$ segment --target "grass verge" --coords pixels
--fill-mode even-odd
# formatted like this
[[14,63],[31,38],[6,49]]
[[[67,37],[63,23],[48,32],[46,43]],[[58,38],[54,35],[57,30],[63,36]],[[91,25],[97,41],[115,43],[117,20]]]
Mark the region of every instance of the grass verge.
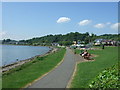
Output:
[[[0,71],[0,90],[2,89],[2,73]],[[0,67],[0,69],[1,69],[1,68]]]
[[[94,57],[95,61],[91,62],[84,62],[77,65],[77,71],[75,76],[71,84],[71,88],[89,88],[89,83],[91,83],[91,82],[96,76],[97,75],[106,68],[107,68],[117,63],[118,61],[118,47],[105,47],[105,49],[103,50],[89,50],[88,52],[92,54],[98,55],[98,57]],[[75,51],[78,53],[80,53],[80,51],[78,50]]]
[[64,49],[60,49],[59,51],[48,55],[43,57],[39,57],[34,60],[23,65],[11,70],[11,71],[4,74],[3,73],[2,80],[2,88],[20,88],[24,86],[29,83],[38,78],[52,69],[63,59],[64,55],[66,50]]

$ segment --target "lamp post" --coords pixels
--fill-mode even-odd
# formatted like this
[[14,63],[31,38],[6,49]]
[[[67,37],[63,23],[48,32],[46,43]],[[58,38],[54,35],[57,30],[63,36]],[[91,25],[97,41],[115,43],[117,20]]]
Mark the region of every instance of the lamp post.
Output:
[[89,44],[91,41],[91,39],[90,39],[92,35],[90,32],[89,37]]

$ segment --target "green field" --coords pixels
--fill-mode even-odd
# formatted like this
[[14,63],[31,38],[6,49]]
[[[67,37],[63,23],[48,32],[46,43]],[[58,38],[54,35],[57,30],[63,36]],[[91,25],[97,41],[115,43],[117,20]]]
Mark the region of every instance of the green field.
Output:
[[31,62],[25,64],[12,70],[6,74],[4,74],[2,78],[3,79],[2,83],[3,81],[2,85],[3,83],[3,88],[20,88],[24,86],[29,83],[38,78],[49,71],[57,65],[63,58],[66,50],[64,49],[60,49],[59,51],[48,55],[43,57],[39,57],[34,60]]
[[[87,51],[92,54],[99,55],[96,57],[94,57],[95,61],[89,62],[85,62],[78,64],[77,68],[77,72],[72,82],[71,87],[72,88],[89,88],[89,85],[94,78],[102,71],[105,69],[110,67],[118,62],[118,47],[105,47],[105,49],[103,50],[93,50]],[[80,53],[80,51],[78,50],[75,51],[78,53]]]
[[[0,90],[2,89],[2,73],[0,71]],[[0,67],[0,69],[1,69],[1,68]]]

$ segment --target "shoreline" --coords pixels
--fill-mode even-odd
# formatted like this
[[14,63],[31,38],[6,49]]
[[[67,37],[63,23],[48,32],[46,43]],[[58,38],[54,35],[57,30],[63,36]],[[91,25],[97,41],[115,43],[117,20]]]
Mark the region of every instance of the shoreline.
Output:
[[49,55],[49,54],[57,51],[59,49],[52,47],[48,47],[52,49],[47,52],[47,53],[39,55],[34,56],[30,58],[24,60],[18,61],[14,63],[3,66],[0,67],[1,69],[2,67],[2,72],[6,72],[12,69],[22,65],[33,60],[38,57],[41,57]]
[[36,45],[37,46],[33,45],[26,45],[14,44],[0,44],[1,45],[8,45],[21,46],[31,46],[40,47],[38,46],[45,47],[51,47],[53,46],[48,46]]

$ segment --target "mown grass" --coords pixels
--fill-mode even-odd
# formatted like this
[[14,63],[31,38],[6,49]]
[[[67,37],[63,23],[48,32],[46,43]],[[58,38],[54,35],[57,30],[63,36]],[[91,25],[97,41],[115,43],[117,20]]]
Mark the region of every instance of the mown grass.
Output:
[[60,49],[59,51],[48,55],[49,56],[39,57],[37,58],[33,61],[25,64],[21,66],[16,68],[5,74],[3,74],[2,81],[2,86],[3,84],[2,88],[20,88],[31,82],[41,76],[49,71],[53,68],[63,59],[65,51],[67,50],[64,49]]
[[[0,71],[0,90],[2,89],[2,73]],[[0,67],[0,69],[1,69],[1,68]]]
[[[78,64],[77,68],[77,72],[72,82],[71,87],[72,88],[89,88],[89,82],[90,84],[92,80],[97,76],[99,72],[103,71],[104,69],[109,67],[117,63],[118,61],[118,47],[105,47],[105,49],[103,50],[93,50],[87,51],[92,54],[98,55],[98,57],[94,57],[95,61],[89,62],[85,62]],[[80,53],[80,51],[78,50],[75,51],[78,53]]]

